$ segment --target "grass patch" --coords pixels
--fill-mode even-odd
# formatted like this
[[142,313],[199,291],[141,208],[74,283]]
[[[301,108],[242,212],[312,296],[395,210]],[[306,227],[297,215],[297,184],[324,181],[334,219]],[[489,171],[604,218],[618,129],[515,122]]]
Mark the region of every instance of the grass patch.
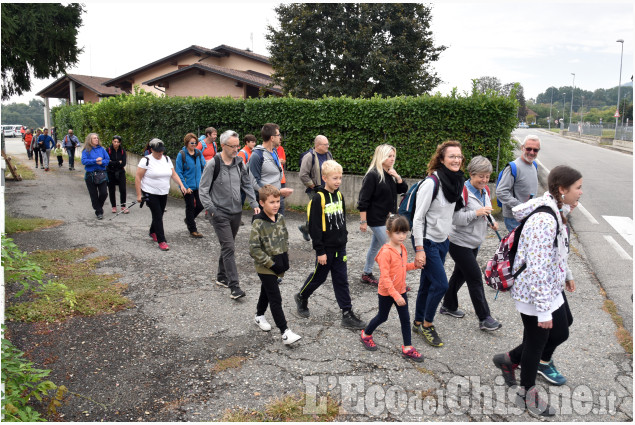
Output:
[[326,412],[319,414],[306,414],[303,412],[305,407],[321,407],[313,400],[306,400],[307,394],[302,394],[295,396],[291,395],[283,398],[277,399],[266,405],[263,410],[255,410],[251,411],[243,409],[227,410],[221,420],[225,422],[327,422],[334,421],[339,413],[339,404],[333,400],[330,396],[327,395]]
[[606,299],[603,304],[603,310],[608,313],[611,317],[614,323],[617,327],[616,336],[620,344],[627,353],[633,354],[633,338],[631,334],[624,328],[623,324],[623,320],[619,314],[616,306],[614,302],[610,300]]
[[[116,281],[121,277],[115,274],[101,274],[95,273],[96,266],[107,258],[101,257],[86,259],[86,256],[97,251],[93,248],[76,248],[78,249],[38,251],[29,254],[29,258],[43,269],[48,276],[53,276],[54,280],[35,285],[29,288],[25,293],[28,297],[28,301],[20,301],[7,307],[6,312],[7,319],[15,321],[34,322],[49,322],[60,321],[76,315],[90,316],[106,313],[112,313],[130,306],[131,302],[121,294],[126,287]],[[20,277],[9,273],[5,277],[8,282],[15,281]]]
[[58,226],[64,223],[62,220],[56,220],[40,218],[18,218],[10,216],[6,216],[5,221],[5,232],[9,234],[19,232],[25,232]]
[[[18,161],[12,156],[11,163],[16,169],[17,174],[21,176],[23,180],[35,180],[36,176],[34,172],[32,167],[25,165]],[[5,178],[13,180],[13,176],[8,168],[5,171]]]
[[217,360],[212,370],[212,371],[216,373],[221,372],[228,369],[236,369],[241,367],[243,362],[247,361],[247,357],[241,356],[233,356],[231,357]]

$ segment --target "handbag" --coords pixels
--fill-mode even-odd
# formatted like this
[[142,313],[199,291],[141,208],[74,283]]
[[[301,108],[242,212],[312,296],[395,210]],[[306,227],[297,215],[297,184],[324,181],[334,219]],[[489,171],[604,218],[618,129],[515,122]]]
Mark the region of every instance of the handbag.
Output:
[[101,184],[107,181],[107,176],[105,171],[103,170],[96,170],[98,171],[94,171],[92,175],[94,185],[95,184]]

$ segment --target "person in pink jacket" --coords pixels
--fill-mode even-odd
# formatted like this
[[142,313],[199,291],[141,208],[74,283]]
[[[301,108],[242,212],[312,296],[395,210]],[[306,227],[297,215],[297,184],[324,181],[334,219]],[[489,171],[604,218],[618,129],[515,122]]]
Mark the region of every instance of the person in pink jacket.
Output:
[[414,262],[407,263],[407,251],[403,243],[409,231],[409,223],[406,217],[395,214],[391,214],[386,222],[386,230],[389,241],[382,246],[375,259],[379,266],[380,276],[378,287],[379,310],[377,315],[370,321],[366,328],[362,330],[360,339],[366,349],[373,351],[378,349],[373,340],[372,334],[376,328],[387,320],[392,304],[396,305],[401,324],[402,335],[404,343],[402,347],[402,357],[418,362],[423,362],[423,357],[411,344],[411,337],[410,320],[407,301],[406,278],[406,272],[417,269]]

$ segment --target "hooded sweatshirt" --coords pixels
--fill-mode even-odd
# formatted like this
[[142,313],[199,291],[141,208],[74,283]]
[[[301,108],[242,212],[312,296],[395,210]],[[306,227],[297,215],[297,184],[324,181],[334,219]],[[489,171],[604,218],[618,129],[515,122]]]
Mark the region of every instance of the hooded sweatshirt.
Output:
[[467,205],[454,213],[452,221],[452,230],[449,236],[450,242],[459,246],[472,249],[478,248],[482,243],[486,235],[488,223],[486,216],[476,216],[476,210],[486,206],[491,207],[491,201],[487,191],[483,190],[485,202],[485,204],[472,192],[469,181],[465,181],[465,185],[467,189],[468,197]]
[[[412,232],[415,242],[415,246],[423,246],[424,234],[426,239],[439,243],[445,242],[452,228],[452,222],[455,204],[454,202],[449,202],[445,197],[443,193],[441,181],[439,179],[439,189],[436,197],[432,199],[434,188],[434,183],[432,179],[426,179],[419,187],[417,193],[415,213],[413,220],[413,225]],[[438,177],[436,170],[434,174]]]
[[[322,188],[318,188],[312,199],[309,214],[309,232],[311,236],[313,246],[317,256],[326,255],[326,250],[335,251],[345,250],[347,239],[346,219],[344,198],[338,196],[339,191],[330,192]],[[322,209],[320,192],[325,196],[325,205],[324,212]],[[323,232],[323,215],[326,223],[326,230]]]
[[279,189],[281,188],[282,169],[275,149],[271,153],[261,145],[257,145],[254,149],[250,158],[249,165],[249,171],[254,191],[258,191],[264,185],[270,184]]
[[221,169],[216,180],[212,184],[216,160],[213,158],[207,163],[202,174],[199,187],[199,196],[202,204],[211,215],[210,217],[218,213],[225,215],[232,215],[242,213],[242,205],[240,192],[241,188],[247,195],[251,207],[255,209],[258,205],[255,199],[254,191],[249,181],[249,177],[242,163],[242,159],[236,156],[232,160],[231,165],[226,165],[222,159],[222,153],[218,153],[219,161]]
[[399,251],[387,243],[382,246],[375,259],[379,266],[380,272],[380,277],[378,287],[378,294],[384,296],[390,296],[396,301],[400,296],[406,292],[406,272],[416,269],[414,263],[407,263],[407,249],[402,243]]
[[[569,241],[566,227],[562,222],[556,202],[548,191],[543,196],[519,205],[512,209],[515,219],[521,221],[537,208],[543,206],[549,206],[557,216],[557,224],[552,215],[542,212],[532,215],[526,222],[519,240],[518,248],[514,263],[513,272],[517,271],[524,263],[528,266],[515,280],[511,290],[511,296],[516,302],[516,306],[518,311],[527,315],[537,316],[540,323],[551,320],[551,313],[561,306],[564,302],[562,295],[566,280],[572,280],[573,278],[567,264]],[[557,237],[557,246],[554,246],[557,225],[559,229]]]
[[[254,260],[257,274],[277,274],[269,268],[276,264],[284,269],[288,269],[289,265],[288,254],[288,232],[286,226],[284,217],[280,214],[276,214],[276,221],[271,220],[263,210],[259,214],[254,216],[252,220],[252,226],[249,241],[249,251],[250,255]],[[283,276],[284,272],[278,275]]]

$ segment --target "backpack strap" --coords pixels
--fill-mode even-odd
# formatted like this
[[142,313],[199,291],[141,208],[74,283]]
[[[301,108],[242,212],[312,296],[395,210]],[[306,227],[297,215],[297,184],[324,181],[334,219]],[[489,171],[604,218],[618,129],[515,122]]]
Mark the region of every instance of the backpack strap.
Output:
[[[557,239],[559,231],[559,222],[557,217],[554,211],[549,207],[545,205],[537,208],[528,215],[521,221],[519,226],[514,230],[514,241],[509,253],[510,263],[510,269],[513,269],[513,265],[518,247],[518,246],[522,232],[526,223],[531,216],[537,213],[543,212],[552,215],[556,222],[556,236],[554,239],[554,247],[558,247],[558,241]],[[527,268],[526,263],[521,266],[513,276],[515,278]]]

